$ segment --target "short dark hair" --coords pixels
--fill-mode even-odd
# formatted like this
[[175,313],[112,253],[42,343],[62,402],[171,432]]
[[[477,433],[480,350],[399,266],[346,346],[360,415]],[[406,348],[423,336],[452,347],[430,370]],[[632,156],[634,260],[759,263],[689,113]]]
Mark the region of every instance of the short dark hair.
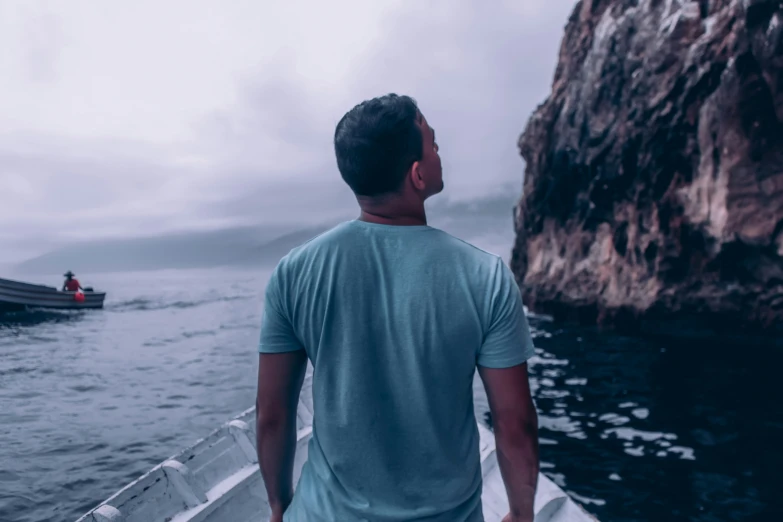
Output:
[[413,162],[420,160],[423,155],[421,130],[417,124],[419,111],[415,100],[408,96],[400,96],[393,93],[362,102],[346,113],[336,126],[334,144],[338,168],[343,178],[356,195],[375,196],[396,191],[401,186],[405,176]]

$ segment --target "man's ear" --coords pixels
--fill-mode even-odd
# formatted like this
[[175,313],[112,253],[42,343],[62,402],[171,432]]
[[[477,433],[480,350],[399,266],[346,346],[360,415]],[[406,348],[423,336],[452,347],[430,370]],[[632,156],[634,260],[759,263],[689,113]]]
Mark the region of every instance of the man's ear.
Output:
[[411,167],[410,174],[410,178],[413,185],[417,190],[422,191],[426,188],[421,164],[419,161],[415,161]]

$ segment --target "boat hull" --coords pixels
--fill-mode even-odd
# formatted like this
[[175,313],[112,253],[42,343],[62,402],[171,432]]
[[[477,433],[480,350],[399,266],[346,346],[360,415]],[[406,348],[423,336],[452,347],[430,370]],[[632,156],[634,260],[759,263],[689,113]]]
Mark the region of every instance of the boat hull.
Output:
[[18,310],[32,307],[37,308],[60,309],[98,309],[103,307],[106,294],[102,292],[96,292],[88,291],[84,292],[85,299],[81,303],[75,300],[75,292],[64,292],[52,287],[21,282],[4,279],[0,279],[0,310]]
[[[258,464],[255,443],[255,409],[251,408],[195,444],[160,464],[80,518],[76,522],[255,522],[267,520],[271,514]],[[510,509],[496,457],[494,435],[477,420],[480,439],[480,450],[483,480],[482,500],[485,522],[500,522]],[[540,473],[535,502],[536,522],[597,522],[588,514],[552,481]],[[297,417],[297,440],[294,469],[294,482],[298,480],[308,454],[308,444],[312,435],[313,416],[311,388],[312,368],[310,367],[302,390]]]

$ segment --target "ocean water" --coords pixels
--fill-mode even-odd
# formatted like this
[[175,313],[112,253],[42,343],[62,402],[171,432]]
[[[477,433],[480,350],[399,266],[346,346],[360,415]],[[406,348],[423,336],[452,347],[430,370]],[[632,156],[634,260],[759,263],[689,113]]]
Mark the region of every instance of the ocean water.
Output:
[[[72,521],[144,472],[253,404],[262,294],[270,269],[253,270],[218,269],[94,275],[83,282],[109,291],[105,310],[81,312],[31,312],[6,315],[0,321],[0,522]],[[612,335],[588,328],[566,328],[539,317],[530,317],[538,355],[531,361],[531,379],[540,416],[541,470],[603,521],[742,521],[783,519],[778,493],[783,462],[783,409],[779,402],[780,353],[749,345],[731,345],[717,341],[656,341]],[[486,412],[484,392],[476,386],[476,403],[479,411]]]

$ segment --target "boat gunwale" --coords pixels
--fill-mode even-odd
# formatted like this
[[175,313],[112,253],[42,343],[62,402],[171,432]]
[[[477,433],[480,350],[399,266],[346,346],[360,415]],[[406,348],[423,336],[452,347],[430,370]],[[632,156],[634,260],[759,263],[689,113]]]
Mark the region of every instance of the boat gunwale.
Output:
[[96,506],[80,517],[76,522],[93,522],[93,513],[103,506],[107,505],[115,507],[112,502],[120,497],[130,489],[148,479],[157,472],[162,472],[163,466],[168,462],[174,460],[186,465],[186,461],[180,459],[183,455],[195,453],[196,449],[207,441],[216,436],[222,431],[228,432],[231,423],[238,420],[246,422],[245,418],[250,417],[255,410],[255,407],[250,407],[235,416],[215,429],[205,436],[198,439],[193,443],[171,456],[163,460],[136,479],[126,485]]
[[3,278],[0,278],[0,288],[5,287],[25,287],[31,290],[46,291],[50,293],[58,291],[57,287],[35,283],[31,283]]

